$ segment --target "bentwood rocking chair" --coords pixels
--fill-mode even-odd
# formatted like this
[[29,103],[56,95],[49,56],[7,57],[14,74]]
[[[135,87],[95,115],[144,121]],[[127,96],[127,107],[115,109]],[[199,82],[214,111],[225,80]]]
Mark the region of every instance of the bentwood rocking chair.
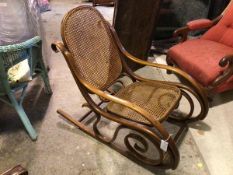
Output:
[[[89,112],[79,120],[77,120],[62,110],[58,110],[58,113],[74,124],[81,130],[100,141],[135,161],[149,165],[175,169],[179,162],[179,153],[176,144],[178,138],[185,127],[181,127],[178,133],[175,137],[171,136],[162,124],[165,121],[175,121],[184,124],[195,121],[204,119],[208,111],[208,104],[204,92],[194,80],[185,73],[175,68],[143,61],[129,54],[122,46],[114,30],[110,25],[95,8],[88,6],[81,6],[70,11],[63,19],[61,31],[63,42],[57,42],[52,45],[52,49],[57,52],[61,51],[83,96],[87,102],[84,106],[89,107],[96,115],[96,119],[92,127],[88,127],[85,122],[81,122],[91,113]],[[178,83],[151,80],[143,78],[137,75],[129,69],[125,62],[124,57],[142,65],[151,66],[172,71],[184,77],[190,84],[192,88]],[[119,124],[112,138],[107,138],[108,133],[102,133],[97,126],[102,118]],[[190,105],[190,112],[177,119],[172,115],[174,110],[178,108],[181,98],[186,98]],[[117,93],[109,91],[109,87],[118,81],[118,78],[127,75],[132,79],[133,83],[125,87],[124,85]],[[157,151],[157,157],[147,157],[143,154],[148,151],[148,139],[154,145]],[[192,94],[199,101],[201,108],[200,112],[197,116],[193,116],[194,105],[192,99],[189,94]],[[118,134],[120,130],[125,128],[138,133],[134,134],[130,133],[124,137]],[[117,137],[124,140],[125,148],[114,143]],[[102,102],[98,104],[93,100],[91,94],[97,95]],[[131,139],[136,140],[141,143],[132,146]]]
[[[233,89],[233,24],[233,0],[230,3],[222,14],[214,20],[204,19],[195,20],[187,23],[187,26],[181,28],[174,32],[174,37],[181,37],[182,42],[170,48],[168,52],[167,59],[167,63],[172,66],[176,66],[188,73],[190,75],[205,88],[208,93],[210,97],[214,94],[219,93]],[[199,30],[208,30],[200,38],[194,39],[187,39],[188,33],[192,31],[197,31]]]

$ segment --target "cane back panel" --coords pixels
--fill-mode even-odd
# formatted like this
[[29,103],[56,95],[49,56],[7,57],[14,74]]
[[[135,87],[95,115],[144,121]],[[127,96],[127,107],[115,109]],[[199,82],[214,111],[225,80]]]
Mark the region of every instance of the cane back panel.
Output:
[[103,90],[107,87],[114,81],[118,78],[122,70],[122,65],[119,52],[117,47],[112,37],[111,32],[107,23],[100,14],[97,10],[87,6],[81,6],[83,7],[78,7],[69,12],[63,20],[62,25],[62,30],[63,40],[66,45],[71,53],[73,58],[73,63],[75,66],[75,72],[82,76],[82,78],[95,87]]

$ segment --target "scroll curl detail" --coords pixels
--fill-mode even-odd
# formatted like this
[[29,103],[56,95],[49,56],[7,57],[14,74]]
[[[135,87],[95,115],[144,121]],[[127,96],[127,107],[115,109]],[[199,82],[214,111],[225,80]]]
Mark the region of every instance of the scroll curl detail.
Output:
[[[159,147],[159,144],[154,142],[150,139],[149,138],[145,139],[146,136],[143,133],[143,136],[139,134],[133,133],[129,133],[129,134],[125,136],[124,141],[125,145],[130,152],[131,155],[138,159],[138,160],[150,165],[158,165],[160,164],[162,160],[163,154]],[[157,159],[154,159],[146,157],[145,153],[147,153],[149,149],[149,145],[147,139],[149,139],[153,145],[157,150],[158,154],[159,154]],[[136,143],[134,143],[133,146],[131,142],[130,144],[130,139],[138,142]]]

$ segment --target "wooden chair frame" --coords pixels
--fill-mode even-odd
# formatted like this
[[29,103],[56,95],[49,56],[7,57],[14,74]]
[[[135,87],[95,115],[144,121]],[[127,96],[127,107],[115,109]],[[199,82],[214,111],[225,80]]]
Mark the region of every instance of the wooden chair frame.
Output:
[[[208,112],[208,103],[205,92],[196,81],[187,74],[181,70],[173,67],[143,61],[133,56],[126,51],[119,40],[114,28],[102,18],[103,22],[107,25],[119,50],[122,55],[136,63],[146,66],[150,66],[171,71],[183,77],[187,82],[188,80],[190,87],[180,83],[166,82],[162,81],[162,83],[166,83],[177,87],[182,91],[182,95],[190,102],[190,112],[181,120],[169,119],[170,122],[180,124],[180,129],[174,139],[169,134],[164,127],[159,121],[155,120],[153,116],[143,108],[123,99],[117,98],[114,94],[110,94],[106,91],[101,90],[93,86],[80,76],[81,75],[74,70],[76,69],[72,60],[72,55],[67,46],[64,36],[64,25],[61,26],[61,30],[63,42],[58,41],[50,45],[55,52],[61,51],[83,96],[87,102],[83,106],[90,108],[90,111],[83,116],[78,120],[68,114],[60,109],[56,110],[59,114],[72,123],[85,133],[116,150],[127,157],[139,163],[143,163],[146,165],[157,166],[163,168],[170,168],[174,169],[177,167],[180,158],[178,149],[176,145],[178,139],[185,130],[188,123],[204,119]],[[122,118],[112,113],[108,112],[99,105],[111,101],[123,105],[135,111],[140,114],[151,123],[151,127],[146,126],[139,123]],[[117,128],[112,138],[109,138],[99,131],[98,127],[101,117],[120,124]],[[149,82],[156,83],[161,81],[147,79],[135,74],[126,64],[124,59],[122,59],[123,69],[122,76],[126,75],[131,78],[133,82],[137,81],[144,82]],[[127,128],[137,132],[138,134],[133,133],[127,135],[124,139],[125,146],[129,150],[125,150],[120,146],[114,143],[119,131],[124,128]],[[153,160],[143,156],[142,154],[148,150],[148,144],[145,138],[149,139],[157,149],[159,154],[160,160]],[[192,117],[194,106],[193,100],[192,99],[187,92],[191,93],[197,99],[200,104],[201,109],[199,114],[195,117]],[[93,112],[96,114],[96,120],[93,125],[92,129],[81,122]],[[64,22],[72,14],[83,8],[89,8],[99,13],[98,11],[91,7],[85,6],[81,6],[72,10],[63,18]],[[168,148],[167,152],[163,152],[160,148],[161,141],[166,141],[168,144]],[[90,93],[99,96],[102,101],[98,104],[91,98]],[[171,162],[165,166],[162,162],[168,153],[171,157]],[[133,147],[129,142],[129,138],[136,140],[142,144],[143,146],[136,144]],[[120,81],[116,80],[113,84]],[[156,129],[158,133],[153,130]]]
[[14,167],[1,174],[0,175],[28,175],[28,171],[20,165],[18,165]]

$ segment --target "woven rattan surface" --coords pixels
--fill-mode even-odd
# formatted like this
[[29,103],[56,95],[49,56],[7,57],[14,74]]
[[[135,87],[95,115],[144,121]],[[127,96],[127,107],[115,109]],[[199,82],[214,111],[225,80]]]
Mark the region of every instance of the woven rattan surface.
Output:
[[34,47],[38,46],[38,44],[41,40],[39,36],[35,36],[35,37],[24,42],[16,44],[4,46],[0,46],[0,57],[3,61],[4,67],[6,71],[11,67],[16,64],[23,60],[28,58],[30,54],[30,48],[34,46]]
[[[153,115],[156,120],[161,121],[167,118],[170,111],[175,107],[179,100],[181,95],[180,90],[176,87],[160,83],[137,82],[136,82],[120,90],[116,95],[118,97],[131,102],[141,107],[151,114],[152,115]],[[117,104],[113,102],[110,102],[107,106],[107,110],[122,117],[138,122],[148,124],[150,124],[149,121],[136,112],[122,105]]]
[[114,81],[118,78],[122,70],[122,65],[118,49],[114,42],[109,29],[106,22],[96,9],[86,7],[79,7],[69,12],[62,24],[63,26],[63,39],[72,55],[75,67],[75,72],[82,76],[82,78],[91,84],[100,89],[104,89],[110,85]]

